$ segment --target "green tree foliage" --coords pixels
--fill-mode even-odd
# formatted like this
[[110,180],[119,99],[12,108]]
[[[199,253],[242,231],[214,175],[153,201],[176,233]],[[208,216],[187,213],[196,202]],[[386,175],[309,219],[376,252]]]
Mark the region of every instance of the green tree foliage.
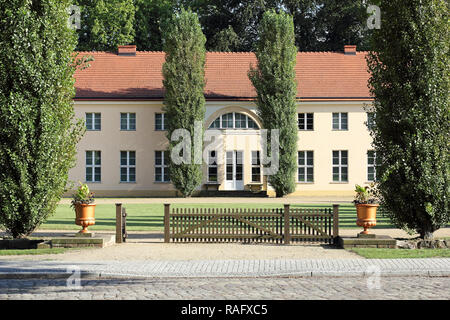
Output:
[[133,0],[77,0],[73,2],[81,8],[81,28],[78,32],[79,39],[78,43],[77,50],[94,51],[116,51],[118,46],[133,43],[135,32],[134,28],[135,8]]
[[362,50],[368,50],[369,32],[366,27],[367,13],[367,5],[364,0],[251,0],[247,1],[235,0],[93,0],[77,0],[74,2],[82,7],[82,29],[78,31],[79,37],[78,50],[107,50],[114,51],[118,45],[135,43],[139,50],[161,51],[163,46],[161,32],[162,25],[174,12],[178,12],[182,7],[189,8],[198,15],[201,26],[207,40],[206,47],[208,51],[254,51],[256,45],[258,26],[265,11],[270,10],[285,11],[293,16],[294,22],[296,44],[300,51],[333,51],[342,50],[344,44],[355,44]]
[[[180,0],[185,6],[189,6],[193,11],[198,13],[200,21],[207,39],[206,49],[213,51],[218,51],[224,49],[234,51],[255,51],[259,24],[265,11],[272,9],[278,11],[284,11],[293,16],[296,45],[300,51],[335,51],[342,50],[345,44],[355,44],[362,50],[368,50],[367,38],[369,38],[366,28],[367,15],[366,11],[367,5],[364,0],[344,0],[340,1],[332,0],[252,0],[248,1],[232,0]],[[227,44],[232,39],[232,45]]]
[[137,45],[137,49],[143,51],[147,50],[150,51],[161,51],[163,47],[161,31],[161,25],[170,18],[174,10],[176,0],[135,0],[135,7],[136,9],[134,25],[135,33],[135,42]]
[[269,176],[269,181],[276,191],[277,196],[283,196],[295,190],[295,174],[297,166],[297,124],[296,120],[297,110],[296,101],[297,85],[295,77],[295,70],[297,50],[295,46],[295,40],[293,20],[291,16],[283,12],[277,14],[273,11],[268,11],[264,15],[260,25],[259,39],[255,53],[258,61],[257,68],[250,68],[249,77],[256,89],[258,112],[265,129],[280,129],[280,139],[279,168],[277,173]]
[[[219,51],[220,49],[229,47],[237,51],[253,51],[255,43],[257,38],[258,24],[264,12],[267,8],[265,4],[266,0],[251,0],[247,1],[233,0],[181,0],[180,2],[187,7],[198,13],[200,21],[205,35],[207,39],[206,48],[211,51]],[[234,43],[231,47],[225,42],[231,37]]]
[[352,44],[357,46],[359,50],[369,50],[370,30],[367,30],[367,20],[368,18],[366,1],[360,0],[321,0],[322,6],[318,11],[315,26],[316,39],[311,45],[314,50],[323,51],[338,51],[343,49],[344,45]]
[[[164,50],[166,54],[166,59],[163,65],[163,84],[165,89],[164,108],[168,122],[168,137],[170,141],[173,131],[177,129],[188,129],[193,142],[195,121],[203,123],[205,112],[205,99],[203,90],[205,85],[204,70],[206,55],[205,44],[206,40],[203,34],[196,14],[190,11],[182,9],[180,13],[173,15],[169,23],[164,24],[163,34],[164,40]],[[191,163],[178,165],[171,162],[169,166],[169,173],[171,181],[183,196],[190,196],[195,189],[202,183],[202,169],[201,164],[196,164],[194,160],[195,152],[191,152]],[[171,141],[169,148],[170,153],[178,141]],[[203,130],[200,134],[203,135]]]
[[73,53],[76,43],[76,35],[68,26],[68,15],[66,10],[71,3],[67,0],[26,1],[20,0],[0,1],[0,81],[0,226],[15,238],[27,236],[53,213],[62,194],[66,188],[69,169],[75,164],[76,144],[81,136],[83,125],[75,120],[73,107],[74,87],[73,75],[76,67]]
[[230,25],[228,28],[222,30],[217,33],[211,40],[211,47],[214,51],[223,52],[233,52],[238,50],[240,46],[241,41],[239,37]]
[[380,163],[377,167],[378,187],[383,206],[396,226],[408,230],[415,230],[424,238],[431,238],[434,231],[446,225],[449,221],[449,180],[450,176],[449,155],[450,120],[449,115],[449,67],[448,12],[447,0],[413,0],[406,2],[401,0],[381,1],[381,28],[374,33],[373,44],[374,52],[368,56],[368,65],[371,72],[370,87],[375,100],[372,110],[376,113],[375,124],[372,134],[377,157]]

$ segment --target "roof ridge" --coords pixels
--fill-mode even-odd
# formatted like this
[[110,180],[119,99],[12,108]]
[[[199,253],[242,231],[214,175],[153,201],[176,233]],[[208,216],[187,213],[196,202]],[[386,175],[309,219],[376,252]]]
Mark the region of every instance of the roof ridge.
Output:
[[[214,53],[212,54],[234,55],[238,54],[247,55],[253,55],[256,53],[251,51],[247,52],[241,51],[237,52],[215,51],[206,51],[207,54]],[[297,54],[343,54],[343,52],[341,51],[298,51]],[[92,54],[117,54],[116,52],[106,51],[98,51],[93,50],[89,51],[74,51],[75,53]],[[165,53],[165,51],[157,50],[137,50],[136,53],[145,53],[149,54],[154,53]],[[371,51],[357,51],[357,53],[363,54],[367,54]]]
[[205,53],[209,53],[226,54],[254,54],[254,52],[248,51],[249,52],[241,51],[236,52],[222,51],[208,51]]
[[136,53],[165,53],[165,51],[157,50],[137,50]]

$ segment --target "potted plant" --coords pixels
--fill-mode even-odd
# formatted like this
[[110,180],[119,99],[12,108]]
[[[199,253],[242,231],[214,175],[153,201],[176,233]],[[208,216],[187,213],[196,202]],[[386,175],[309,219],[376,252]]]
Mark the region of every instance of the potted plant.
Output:
[[71,207],[74,208],[76,215],[75,224],[84,227],[79,233],[83,234],[88,232],[87,227],[95,224],[95,204],[93,204],[94,200],[94,195],[89,189],[87,185],[80,182],[80,186],[77,188],[77,192],[73,196],[73,198],[71,203]]
[[359,185],[355,185],[355,190],[356,194],[353,203],[355,204],[357,212],[357,219],[356,224],[365,229],[359,234],[369,234],[368,229],[376,225],[376,214],[379,204],[376,203],[377,199],[374,194],[373,188],[373,184],[370,186],[363,187]]

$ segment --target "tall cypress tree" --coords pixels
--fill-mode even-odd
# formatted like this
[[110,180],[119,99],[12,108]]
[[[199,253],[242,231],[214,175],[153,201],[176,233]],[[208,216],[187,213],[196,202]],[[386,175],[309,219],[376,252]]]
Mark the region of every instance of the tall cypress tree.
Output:
[[[172,133],[177,129],[186,129],[189,133],[193,142],[195,121],[203,123],[205,114],[205,105],[204,88],[205,84],[204,69],[206,58],[205,44],[206,40],[203,34],[196,14],[182,9],[179,13],[175,14],[170,21],[163,26],[164,48],[166,55],[165,63],[163,65],[163,84],[165,89],[164,108],[168,123],[168,139],[171,140]],[[190,163],[176,164],[170,161],[169,168],[170,180],[183,196],[191,196],[193,192],[202,182],[202,166],[194,162],[195,156],[194,148],[192,148]],[[170,152],[180,141],[171,141],[169,148]],[[203,135],[203,127],[199,134]]]
[[418,232],[422,238],[431,238],[435,230],[446,225],[449,221],[449,181],[450,177],[449,156],[450,119],[449,112],[449,74],[448,3],[443,0],[381,1],[381,28],[374,31],[373,44],[374,51],[368,56],[368,65],[371,73],[370,86],[374,99],[375,125],[372,132],[374,146],[379,163],[377,167],[378,187],[383,205],[394,224],[398,227]]
[[295,43],[293,17],[283,12],[277,13],[273,11],[268,11],[264,15],[260,25],[259,39],[255,53],[258,61],[257,68],[250,68],[249,77],[256,89],[258,112],[265,129],[279,129],[280,138],[279,163],[279,169],[277,173],[269,176],[269,182],[274,188],[278,197],[283,196],[295,190],[295,174],[297,166],[297,122],[296,118],[297,110],[296,102],[297,86],[295,75],[295,70],[297,50]]
[[68,17],[67,9],[71,3],[67,0],[51,0],[33,1],[11,0],[0,2],[0,81],[0,226],[15,238],[29,235],[55,211],[57,204],[66,188],[69,169],[75,165],[76,144],[80,137],[83,125],[80,121],[75,121],[73,108],[75,63],[73,53],[76,43],[75,32],[68,27]]

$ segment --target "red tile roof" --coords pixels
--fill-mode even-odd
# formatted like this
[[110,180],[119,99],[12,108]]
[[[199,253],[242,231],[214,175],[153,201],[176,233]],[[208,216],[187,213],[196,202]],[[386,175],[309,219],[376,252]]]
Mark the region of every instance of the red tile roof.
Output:
[[[164,52],[141,52],[137,51],[136,56],[120,56],[114,53],[98,52],[81,52],[79,56],[92,55],[95,61],[90,62],[90,67],[83,70],[77,70],[75,74],[76,100],[108,100],[113,99],[136,100],[162,100],[164,93],[162,82],[162,65],[164,61]],[[367,84],[369,76],[365,60],[366,52],[359,52],[355,55],[346,55],[340,52],[300,52],[297,56],[296,74],[298,82],[298,92],[297,97],[303,100],[362,100],[371,99]],[[207,99],[226,100],[240,100],[253,99],[256,93],[247,75],[250,65],[256,65],[256,59],[254,53],[230,53],[208,52],[206,58],[205,79],[206,77],[205,95]]]

